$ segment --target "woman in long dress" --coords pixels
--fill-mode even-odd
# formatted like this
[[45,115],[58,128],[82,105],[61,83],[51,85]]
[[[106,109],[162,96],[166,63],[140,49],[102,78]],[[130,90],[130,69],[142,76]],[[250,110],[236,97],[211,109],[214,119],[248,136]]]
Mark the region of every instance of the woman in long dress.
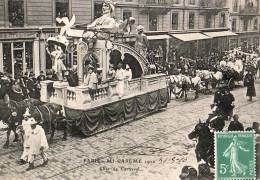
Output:
[[246,152],[250,151],[241,146],[240,142],[238,140],[236,135],[235,137],[234,135],[233,140],[229,146],[225,151],[223,154],[223,156],[230,159],[230,174],[231,172],[233,176],[241,175],[241,174],[245,175],[247,169],[246,165],[245,165],[240,162],[239,163],[238,155],[238,151],[241,150]]
[[247,88],[247,91],[246,96],[250,97],[249,98],[249,101],[252,101],[252,97],[255,97],[256,95],[255,87],[254,82],[254,76],[252,72],[250,71],[245,75],[244,82],[244,86],[248,87]]

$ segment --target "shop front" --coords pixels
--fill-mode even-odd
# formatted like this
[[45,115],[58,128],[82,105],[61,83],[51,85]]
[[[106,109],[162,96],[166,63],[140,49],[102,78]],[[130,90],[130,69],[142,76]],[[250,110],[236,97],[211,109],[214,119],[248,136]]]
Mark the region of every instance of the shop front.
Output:
[[160,64],[163,64],[164,62],[168,62],[168,57],[169,43],[171,36],[170,36],[166,34],[161,34],[163,35],[147,35],[147,38],[149,42],[148,53],[153,53],[155,58],[155,61]]
[[[46,53],[46,45],[45,47],[47,37],[48,37],[55,33],[54,28],[50,28],[46,29],[37,28],[31,29],[22,28],[20,29],[10,29],[0,30],[0,72],[8,73],[10,77],[15,78],[22,75],[26,72],[33,72],[37,77],[40,73],[40,71],[46,71],[46,68],[51,68],[51,65],[48,66],[49,61],[48,60],[48,56]],[[68,55],[68,60],[70,57]]]
[[[230,44],[229,46],[230,41],[229,40],[235,36],[237,36],[237,34],[230,31],[224,30],[226,31],[216,31],[204,32],[202,33],[212,38],[212,47],[216,48],[214,49],[220,52],[227,51],[230,49]],[[234,41],[233,43],[235,43]]]
[[170,34],[173,38],[172,42],[171,40],[171,44],[176,50],[178,55],[181,56],[190,58],[194,59],[196,56],[200,56],[209,52],[206,52],[210,49],[209,46],[211,45],[210,41],[211,37],[209,37],[201,33],[198,32],[194,33],[196,32],[192,33],[182,33]]

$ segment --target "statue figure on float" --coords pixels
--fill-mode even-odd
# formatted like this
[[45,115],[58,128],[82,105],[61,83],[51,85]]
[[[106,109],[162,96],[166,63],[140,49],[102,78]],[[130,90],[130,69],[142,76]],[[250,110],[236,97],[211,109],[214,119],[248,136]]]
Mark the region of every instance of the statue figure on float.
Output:
[[147,54],[148,42],[147,36],[144,33],[144,27],[142,25],[138,25],[136,30],[137,30],[135,45],[135,49],[142,55],[143,55],[145,58]]
[[[87,30],[90,30],[90,31],[85,32],[83,35],[83,37],[87,39],[89,38],[93,38],[95,35],[95,33],[93,31],[98,31],[111,32],[111,33],[116,32],[118,31],[119,25],[114,18],[115,4],[113,1],[109,0],[105,0],[103,3],[102,10],[102,16],[96,19],[90,24],[87,26]],[[97,38],[102,38],[103,35],[99,34],[98,33]]]

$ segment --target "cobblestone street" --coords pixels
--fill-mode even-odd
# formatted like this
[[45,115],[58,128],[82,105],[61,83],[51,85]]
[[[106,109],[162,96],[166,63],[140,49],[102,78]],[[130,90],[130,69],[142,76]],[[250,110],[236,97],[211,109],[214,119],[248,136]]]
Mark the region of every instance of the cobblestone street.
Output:
[[[45,167],[37,167],[36,169],[26,172],[27,165],[20,166],[16,164],[16,161],[22,153],[15,144],[11,144],[10,149],[0,149],[0,180],[24,179],[35,179],[80,180],[92,180],[96,179],[103,180],[177,180],[181,170],[184,165],[191,165],[196,167],[196,162],[194,150],[195,143],[187,138],[187,134],[192,131],[199,118],[204,120],[210,112],[210,105],[213,100],[213,95],[201,95],[198,100],[185,102],[173,100],[171,102],[165,110],[147,117],[93,136],[88,138],[69,137],[67,141],[61,141],[61,134],[55,135],[55,141],[47,152],[49,159],[49,164]],[[246,88],[238,88],[232,91],[236,99],[235,104],[236,105],[234,113],[238,114],[245,127],[250,127],[253,121],[259,121],[260,117],[260,113],[259,109],[260,105],[260,83],[259,80],[256,84],[257,97],[251,102],[247,101],[245,96]],[[0,144],[3,145],[6,137],[4,131],[0,131],[1,137]],[[41,160],[37,160],[36,165],[42,164]]]

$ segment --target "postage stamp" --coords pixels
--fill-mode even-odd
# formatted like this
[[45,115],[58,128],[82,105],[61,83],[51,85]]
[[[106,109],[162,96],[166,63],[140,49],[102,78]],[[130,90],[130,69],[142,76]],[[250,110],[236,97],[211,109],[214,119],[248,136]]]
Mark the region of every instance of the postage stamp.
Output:
[[217,180],[237,179],[235,180],[246,179],[251,180],[256,178],[256,173],[255,168],[256,164],[255,159],[255,145],[254,132],[248,131],[243,132],[241,131],[232,131],[230,132],[216,132],[215,135],[215,176]]

